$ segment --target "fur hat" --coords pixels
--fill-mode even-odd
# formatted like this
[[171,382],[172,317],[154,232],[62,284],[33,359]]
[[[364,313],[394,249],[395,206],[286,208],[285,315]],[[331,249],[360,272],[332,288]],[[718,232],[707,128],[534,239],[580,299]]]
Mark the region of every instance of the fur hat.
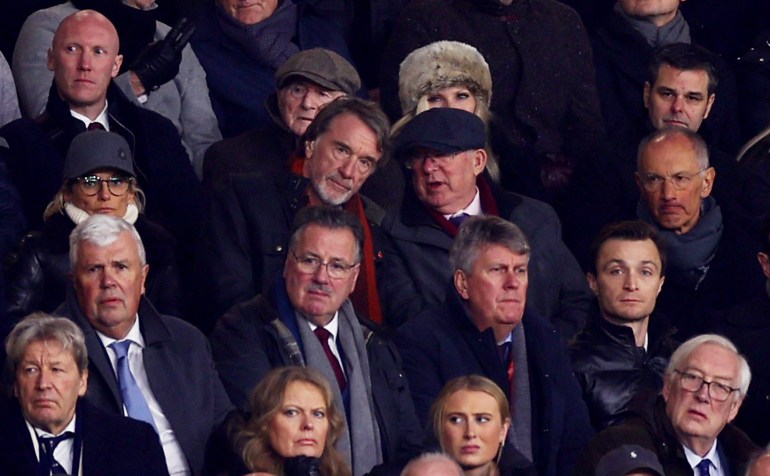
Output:
[[406,114],[416,109],[420,97],[430,92],[457,85],[466,85],[476,90],[475,92],[488,106],[491,100],[492,90],[492,80],[488,64],[476,48],[461,42],[453,41],[439,41],[412,51],[400,65],[399,78],[399,92],[402,114]]

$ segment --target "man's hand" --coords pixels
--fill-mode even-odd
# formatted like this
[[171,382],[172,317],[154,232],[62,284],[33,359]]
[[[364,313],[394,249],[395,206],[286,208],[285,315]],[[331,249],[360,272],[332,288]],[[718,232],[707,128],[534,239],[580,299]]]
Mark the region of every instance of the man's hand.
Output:
[[186,18],[182,18],[163,40],[150,43],[139,55],[129,68],[132,74],[131,78],[137,77],[145,91],[139,91],[138,85],[132,83],[132,87],[135,93],[140,94],[144,92],[156,90],[162,85],[171,80],[178,74],[182,55],[182,51],[188,42],[190,37],[194,31],[195,27],[192,21]]

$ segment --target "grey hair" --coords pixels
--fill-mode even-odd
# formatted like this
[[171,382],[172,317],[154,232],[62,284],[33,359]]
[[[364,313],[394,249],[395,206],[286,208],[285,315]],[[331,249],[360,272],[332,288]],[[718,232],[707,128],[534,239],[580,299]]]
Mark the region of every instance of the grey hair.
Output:
[[115,242],[123,233],[128,232],[134,240],[137,246],[140,262],[143,267],[146,263],[146,254],[141,237],[133,225],[125,221],[121,218],[102,214],[97,214],[91,216],[76,226],[74,230],[70,233],[69,244],[70,248],[69,252],[70,268],[74,273],[76,265],[80,243],[87,241],[97,246],[103,247],[108,246]]
[[746,396],[751,380],[751,371],[748,363],[744,356],[740,354],[736,346],[726,337],[716,334],[702,334],[689,339],[683,343],[675,350],[670,359],[666,371],[666,377],[670,378],[674,371],[678,370],[683,361],[687,359],[699,346],[706,344],[712,344],[723,348],[733,353],[739,360],[740,367],[739,374],[739,392],[742,398]]
[[88,357],[83,333],[79,327],[69,319],[61,317],[55,317],[45,313],[39,312],[28,315],[16,324],[5,340],[5,350],[7,357],[7,368],[14,376],[29,345],[35,342],[58,341],[64,351],[68,351],[72,354],[81,375],[88,368]]
[[672,126],[666,126],[652,132],[642,139],[637,150],[637,171],[641,173],[641,165],[642,155],[650,144],[664,141],[677,136],[682,136],[689,141],[694,150],[696,155],[696,159],[699,169],[704,170],[710,167],[708,146],[698,133],[687,128]]
[[364,233],[362,225],[358,218],[352,214],[340,208],[328,206],[312,206],[306,207],[299,211],[295,217],[289,244],[289,248],[294,251],[302,235],[307,227],[314,225],[327,229],[334,230],[349,229],[353,235],[356,246],[355,254],[356,258],[356,263],[360,263],[363,258],[363,249]]
[[455,471],[454,475],[450,474],[445,476],[463,476],[463,470],[456,461],[446,454],[439,452],[428,452],[430,453],[425,453],[411,460],[404,468],[400,474],[400,476],[409,476],[411,471],[416,471],[419,465],[431,463],[446,463],[451,465]]
[[460,270],[469,275],[482,247],[493,245],[499,245],[504,247],[516,254],[530,256],[531,248],[525,235],[517,225],[496,216],[482,215],[467,219],[461,227],[450,249],[449,260],[453,271]]

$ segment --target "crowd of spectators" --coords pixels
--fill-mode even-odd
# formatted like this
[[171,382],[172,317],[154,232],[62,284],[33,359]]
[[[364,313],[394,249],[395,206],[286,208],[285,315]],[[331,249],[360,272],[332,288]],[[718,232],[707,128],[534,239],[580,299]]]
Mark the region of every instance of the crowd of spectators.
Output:
[[749,475],[768,474],[770,392],[770,8],[765,2],[657,0],[44,0],[5,2],[0,25],[0,327],[5,391],[0,399],[0,474],[346,475]]

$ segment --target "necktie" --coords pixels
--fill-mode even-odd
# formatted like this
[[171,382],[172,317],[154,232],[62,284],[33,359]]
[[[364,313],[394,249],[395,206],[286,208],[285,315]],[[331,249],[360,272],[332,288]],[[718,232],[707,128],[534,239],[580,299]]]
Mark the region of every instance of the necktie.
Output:
[[144,421],[152,425],[157,432],[149,407],[130,369],[127,353],[131,343],[130,339],[110,344],[117,356],[117,371],[120,388],[124,404],[127,410],[128,416],[137,420]]
[[321,344],[334,373],[341,392],[344,392],[346,385],[346,381],[345,376],[339,361],[332,351],[329,345],[329,338],[332,337],[331,333],[324,328],[319,326],[313,331]]
[[97,122],[92,122],[87,126],[87,130],[89,131],[100,130],[105,130],[104,126],[101,123]]
[[54,457],[54,451],[60,442],[74,437],[73,432],[65,432],[60,435],[55,437],[38,436],[38,440],[40,445],[40,463],[43,475],[67,475],[66,471]]
[[698,476],[710,476],[710,467],[711,463],[709,459],[703,459],[695,466],[698,470]]
[[450,222],[459,228],[469,217],[470,219],[470,215],[466,213],[462,213],[460,214],[449,218]]

